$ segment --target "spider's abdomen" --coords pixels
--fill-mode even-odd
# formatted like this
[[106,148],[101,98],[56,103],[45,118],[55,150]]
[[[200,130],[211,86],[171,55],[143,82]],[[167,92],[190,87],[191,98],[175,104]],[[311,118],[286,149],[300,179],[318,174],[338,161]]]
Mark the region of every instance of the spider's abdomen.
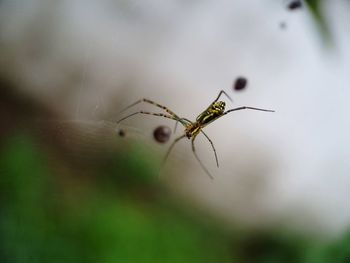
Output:
[[196,121],[204,125],[208,124],[213,121],[219,117],[224,113],[225,109],[225,102],[220,101],[212,104],[202,113],[197,117]]

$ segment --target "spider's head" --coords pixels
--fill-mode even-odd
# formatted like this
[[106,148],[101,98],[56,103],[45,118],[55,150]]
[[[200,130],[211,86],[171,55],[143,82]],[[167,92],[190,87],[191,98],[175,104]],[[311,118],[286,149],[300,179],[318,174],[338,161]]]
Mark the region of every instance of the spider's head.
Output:
[[220,113],[219,114],[224,112],[226,104],[224,103],[226,102],[220,101],[213,103],[211,109],[213,111],[216,113]]

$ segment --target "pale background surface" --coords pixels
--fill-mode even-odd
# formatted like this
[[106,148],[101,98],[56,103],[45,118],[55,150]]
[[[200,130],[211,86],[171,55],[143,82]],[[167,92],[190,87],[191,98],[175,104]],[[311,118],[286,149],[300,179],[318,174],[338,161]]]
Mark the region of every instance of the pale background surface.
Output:
[[[100,120],[107,116],[113,116],[126,105],[144,96],[166,105],[180,115],[193,119],[212,101],[220,90],[224,89],[234,97],[234,107],[243,105],[275,109],[275,114],[250,111],[241,111],[227,116],[205,129],[216,145],[220,161],[220,169],[216,168],[209,144],[201,138],[197,147],[203,159],[216,178],[212,182],[200,168],[191,154],[190,146],[182,141],[171,155],[167,168],[179,167],[180,173],[164,174],[163,180],[174,192],[225,220],[251,227],[286,226],[297,230],[328,234],[339,234],[350,226],[350,164],[348,160],[350,155],[349,88],[350,55],[349,2],[340,0],[327,1],[325,8],[333,39],[333,47],[326,48],[306,8],[289,13],[283,1],[238,0],[202,1],[94,1],[78,0],[72,1],[13,0],[0,2],[0,42],[5,53],[0,58],[2,75],[19,84],[22,92],[30,95],[60,112],[68,118]],[[153,127],[159,124],[172,124],[167,120],[136,117],[127,124],[142,129],[150,140]],[[231,88],[233,80],[240,75],[247,76],[249,83],[246,91],[234,94]],[[283,31],[279,25],[283,21],[288,25]],[[160,151],[166,151],[166,146],[159,146]]]

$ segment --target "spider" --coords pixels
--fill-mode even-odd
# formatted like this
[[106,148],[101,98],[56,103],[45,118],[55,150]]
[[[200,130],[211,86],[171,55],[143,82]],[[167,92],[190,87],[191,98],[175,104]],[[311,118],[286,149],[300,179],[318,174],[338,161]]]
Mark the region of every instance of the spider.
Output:
[[175,126],[174,132],[175,132],[177,124],[180,123],[184,126],[184,134],[174,140],[170,146],[164,158],[164,162],[165,162],[174,146],[178,142],[182,139],[185,138],[191,139],[192,151],[195,157],[199,163],[202,168],[211,179],[213,178],[209,171],[199,158],[197,154],[194,142],[198,134],[202,133],[210,143],[214,153],[217,167],[219,167],[219,164],[216,150],[212,141],[209,137],[203,130],[207,125],[229,113],[235,111],[247,109],[254,110],[269,112],[274,112],[274,110],[263,109],[259,108],[244,106],[232,109],[225,111],[225,107],[226,105],[224,101],[219,101],[219,99],[223,93],[231,102],[232,100],[224,90],[221,90],[216,98],[209,106],[209,107],[200,114],[198,116],[194,122],[189,120],[190,119],[180,117],[168,108],[153,101],[145,98],[139,100],[125,108],[120,112],[122,112],[138,104],[143,102],[151,104],[165,111],[168,114],[160,113],[154,113],[141,110],[128,115],[117,121],[119,123],[124,120],[132,116],[139,114],[151,115],[155,116],[164,117],[176,121]]

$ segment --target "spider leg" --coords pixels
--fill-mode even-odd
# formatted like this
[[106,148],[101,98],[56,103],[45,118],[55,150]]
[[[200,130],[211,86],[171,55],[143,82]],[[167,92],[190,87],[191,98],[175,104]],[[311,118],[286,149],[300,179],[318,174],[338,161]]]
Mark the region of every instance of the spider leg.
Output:
[[219,167],[219,164],[216,150],[212,141],[208,136],[202,129],[201,131],[208,140],[210,143],[214,152],[215,157],[216,161],[217,167]]
[[186,118],[181,118],[176,121],[173,133],[175,133],[177,128],[178,122],[182,122],[180,123],[183,124],[185,126],[188,124],[192,124],[192,122]]
[[128,115],[117,121],[117,123],[121,123],[119,122],[123,121],[128,118],[138,114],[152,115],[155,116],[164,117],[170,119],[178,121],[176,120],[179,120],[175,117],[170,115],[168,115],[161,113],[154,113],[143,111],[139,111]]
[[145,102],[155,106],[164,110],[171,115],[179,119],[179,117],[172,111],[166,107],[151,100],[144,98],[141,99],[133,103],[122,110],[118,113],[121,113],[130,108],[140,103]]
[[208,169],[207,169],[199,158],[196,152],[194,143],[195,137],[193,137],[191,142],[192,144],[192,150],[194,154],[194,155],[204,171],[206,172],[208,176],[212,179],[214,179],[212,175],[209,173]]
[[232,103],[232,100],[230,96],[223,90],[221,90],[218,95],[217,98],[211,103],[215,103],[217,100],[218,102],[218,100],[222,94],[226,95],[226,96]]
[[231,112],[235,111],[248,109],[253,110],[269,112],[276,112],[273,110],[271,110],[259,108],[245,106],[241,106],[243,107],[240,107],[228,110],[225,112],[221,114],[223,115],[218,116],[210,121],[211,122],[206,123],[203,127],[203,128],[212,122],[217,120],[218,119]]
[[181,137],[176,138],[170,146],[163,160],[163,166],[166,161],[171,151],[176,143],[182,139],[186,137],[185,133],[184,135],[180,136]]
[[224,112],[222,116],[223,116],[231,112],[241,110],[248,109],[261,111],[270,112],[276,112],[273,110],[264,109],[252,107],[243,106],[241,107],[240,107],[228,110],[225,112]]

